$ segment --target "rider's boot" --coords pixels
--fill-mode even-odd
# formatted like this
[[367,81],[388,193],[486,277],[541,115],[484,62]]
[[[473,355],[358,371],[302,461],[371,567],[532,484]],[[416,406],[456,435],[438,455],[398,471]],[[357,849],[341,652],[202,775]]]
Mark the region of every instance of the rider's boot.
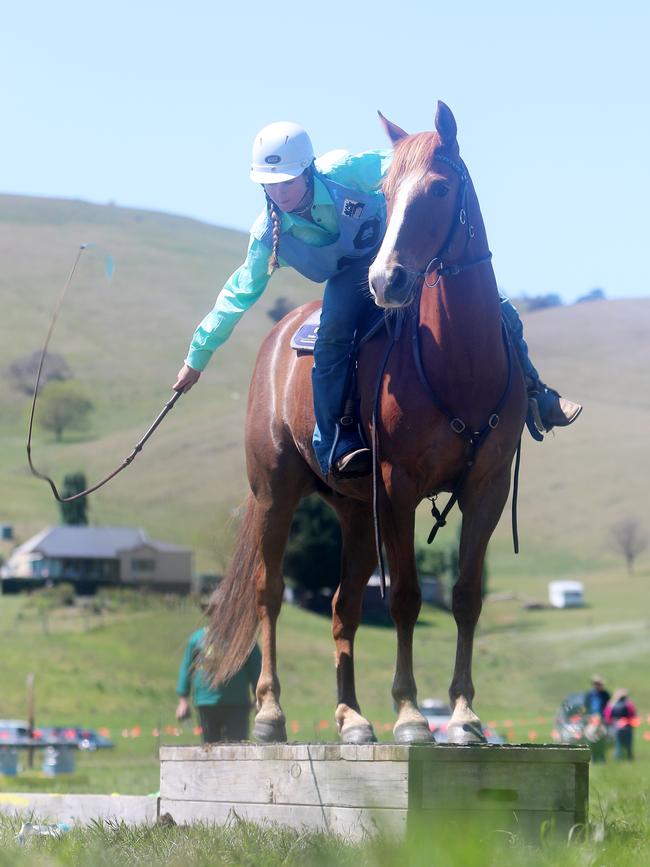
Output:
[[341,411],[351,378],[339,367],[338,376],[324,375],[315,365],[312,378],[315,415],[317,423],[313,439],[314,450],[324,476],[331,474],[335,479],[353,479],[368,475],[372,470],[372,455],[363,438],[358,420],[358,414],[353,401],[347,401],[343,413]]

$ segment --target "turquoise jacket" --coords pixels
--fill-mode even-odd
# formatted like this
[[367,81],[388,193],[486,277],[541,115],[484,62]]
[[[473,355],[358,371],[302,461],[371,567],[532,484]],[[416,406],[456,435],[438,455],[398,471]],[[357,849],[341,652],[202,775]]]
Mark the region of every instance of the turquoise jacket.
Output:
[[256,644],[244,667],[226,683],[216,688],[210,686],[208,679],[199,665],[200,655],[206,628],[201,626],[189,638],[179,670],[176,691],[179,696],[190,697],[194,706],[206,706],[219,704],[230,706],[242,706],[251,704],[251,698],[259,678],[261,666],[261,652]]
[[[242,316],[261,296],[269,282],[268,268],[270,255],[270,248],[256,237],[267,216],[265,208],[253,226],[245,262],[232,274],[217,297],[214,307],[198,326],[192,339],[186,361],[189,366],[200,371],[204,370],[215,350],[226,341]],[[343,151],[333,151],[316,160],[315,167],[318,174],[340,186],[383,199],[380,183],[390,164],[392,157],[392,150],[375,150],[353,155]],[[281,212],[281,237],[288,235],[316,248],[331,244],[339,237],[339,225],[336,207],[325,185],[316,174],[314,182],[314,199],[311,210],[312,222],[296,215]],[[279,267],[287,267],[289,263],[282,259],[282,245],[281,241]]]

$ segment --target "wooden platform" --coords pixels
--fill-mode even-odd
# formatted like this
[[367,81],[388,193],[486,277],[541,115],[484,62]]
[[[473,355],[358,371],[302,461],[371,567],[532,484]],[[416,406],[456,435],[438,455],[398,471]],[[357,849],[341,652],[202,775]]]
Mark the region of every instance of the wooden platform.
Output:
[[589,748],[558,745],[411,746],[369,745],[288,744],[267,746],[245,745],[170,746],[161,748],[160,814],[169,813],[178,824],[199,821],[223,823],[234,815],[245,819],[337,833],[354,840],[379,831],[402,836],[423,820],[434,834],[436,826],[447,828],[456,821],[466,827],[471,818],[490,827],[538,836],[542,823],[565,836],[573,825],[587,821]]
[[151,824],[157,820],[157,797],[128,795],[64,794],[14,792],[12,793],[0,793],[0,813],[14,817],[49,823],[59,822],[84,825],[100,820],[123,821],[130,825]]

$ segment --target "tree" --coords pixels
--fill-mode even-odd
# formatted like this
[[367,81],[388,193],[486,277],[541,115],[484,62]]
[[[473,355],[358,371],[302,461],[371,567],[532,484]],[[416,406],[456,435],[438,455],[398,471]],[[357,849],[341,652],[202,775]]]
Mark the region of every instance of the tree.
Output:
[[635,559],[648,548],[648,537],[637,518],[631,517],[626,517],[611,527],[610,536],[615,550],[624,556],[627,566],[628,575],[633,574]]
[[558,294],[550,293],[549,294],[531,297],[526,299],[527,305],[526,309],[529,313],[537,310],[545,309],[557,306],[562,306],[563,303],[561,298]]
[[284,558],[284,573],[299,588],[314,595],[323,589],[334,591],[338,585],[340,574],[341,546],[341,534],[338,520],[328,505],[316,495],[312,495],[301,502],[294,517]]
[[[41,358],[41,351],[36,351],[28,355],[17,359],[12,362],[7,370],[9,378],[14,388],[27,395],[32,396]],[[46,355],[41,373],[40,382],[41,386],[52,381],[65,381],[71,379],[73,375],[64,357],[55,353],[50,353]]]
[[65,430],[70,429],[80,431],[86,430],[89,423],[89,416],[94,406],[79,383],[54,381],[47,384],[40,395],[38,407],[40,425],[47,430],[54,432],[56,439],[60,441]]
[[575,303],[591,302],[592,301],[604,300],[606,296],[604,290],[601,288],[594,288],[589,292],[584,295],[577,298]]
[[286,315],[295,308],[295,304],[285,297],[280,295],[275,301],[272,307],[267,311],[267,315],[275,322],[279,322]]
[[[83,497],[69,503],[60,503],[61,520],[64,525],[88,525],[87,508],[87,498]],[[86,475],[82,472],[67,474],[64,478],[61,496],[65,498],[81,492],[87,487]]]
[[415,551],[415,560],[419,576],[424,577],[429,576],[440,577],[448,572],[448,564],[445,552],[430,545],[422,545],[416,544]]

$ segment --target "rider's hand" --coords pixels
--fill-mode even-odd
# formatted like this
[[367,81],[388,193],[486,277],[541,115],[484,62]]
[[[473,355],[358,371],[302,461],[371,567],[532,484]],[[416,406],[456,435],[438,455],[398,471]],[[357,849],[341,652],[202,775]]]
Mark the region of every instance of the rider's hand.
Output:
[[179,699],[175,714],[177,720],[181,721],[190,717],[191,711],[189,704],[186,698],[180,696]]
[[176,391],[188,392],[198,380],[201,374],[201,372],[190,367],[186,364],[184,364],[178,373],[176,383],[171,387]]

